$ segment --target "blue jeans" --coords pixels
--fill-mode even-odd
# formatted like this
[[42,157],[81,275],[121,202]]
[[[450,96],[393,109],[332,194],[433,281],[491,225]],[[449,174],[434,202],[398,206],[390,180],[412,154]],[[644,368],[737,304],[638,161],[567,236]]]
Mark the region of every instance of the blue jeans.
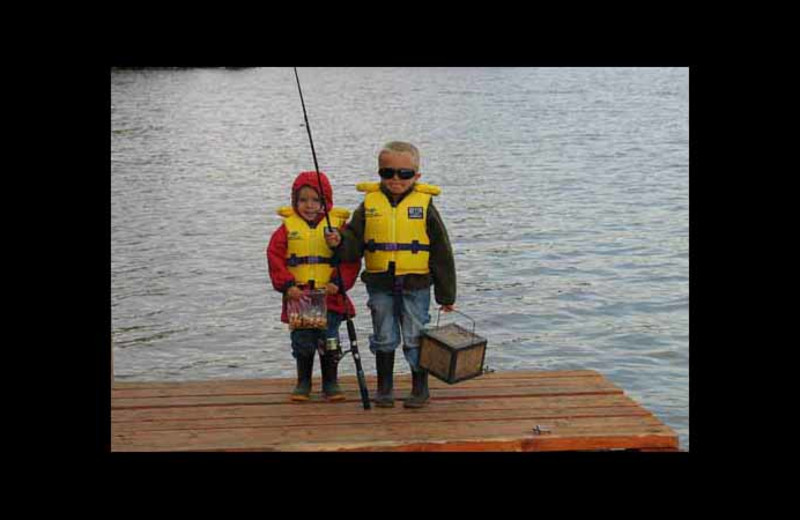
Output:
[[369,348],[372,353],[381,352],[394,352],[400,343],[402,329],[403,353],[405,358],[414,371],[419,367],[419,339],[421,330],[430,320],[429,310],[430,300],[430,288],[413,291],[402,291],[402,314],[399,318],[395,316],[394,301],[394,294],[390,291],[382,291],[366,286],[369,297],[367,305],[371,312],[373,328],[373,334],[369,336]]
[[327,330],[317,329],[299,329],[292,331],[290,335],[291,339],[292,355],[295,359],[299,356],[306,357],[312,356],[317,349],[319,342],[324,342],[329,338],[335,338],[339,341],[339,330],[343,315],[329,311],[327,314]]

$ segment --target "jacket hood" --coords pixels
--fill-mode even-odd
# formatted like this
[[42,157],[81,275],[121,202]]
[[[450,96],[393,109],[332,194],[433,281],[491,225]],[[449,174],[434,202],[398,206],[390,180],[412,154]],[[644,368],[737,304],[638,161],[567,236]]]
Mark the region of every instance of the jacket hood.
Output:
[[312,188],[319,194],[320,179],[324,195],[327,209],[329,212],[333,207],[333,198],[332,189],[328,179],[325,173],[320,171],[318,176],[316,171],[306,171],[300,173],[296,178],[292,187],[292,206],[296,207],[297,196],[300,189],[304,186],[308,186]]

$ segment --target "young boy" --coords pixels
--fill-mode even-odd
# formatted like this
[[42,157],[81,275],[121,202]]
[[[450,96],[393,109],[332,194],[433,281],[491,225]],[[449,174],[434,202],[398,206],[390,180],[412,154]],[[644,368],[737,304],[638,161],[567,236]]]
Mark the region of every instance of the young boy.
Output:
[[344,260],[352,261],[364,256],[366,267],[362,275],[369,297],[367,304],[371,312],[374,334],[369,337],[371,352],[376,355],[378,386],[375,402],[377,407],[393,407],[393,371],[395,351],[400,342],[402,329],[403,353],[412,370],[412,390],[403,403],[406,408],[420,408],[429,401],[428,372],[419,367],[419,340],[421,329],[429,322],[430,286],[434,286],[435,300],[446,313],[452,311],[456,296],[456,274],[452,250],[445,226],[431,199],[442,191],[436,186],[418,183],[420,158],[417,148],[410,143],[390,142],[383,147],[378,157],[380,183],[360,183],[356,189],[366,193],[364,201],[353,214],[353,218],[341,232],[326,233],[326,240]]
[[[323,385],[323,395],[328,400],[337,401],[345,398],[338,385],[336,352],[329,352],[326,348],[328,338],[335,338],[338,345],[340,324],[346,310],[351,317],[356,314],[351,300],[340,293],[340,284],[348,291],[354,284],[360,268],[360,261],[339,263],[343,280],[338,279],[332,252],[325,242],[323,230],[327,225],[321,203],[317,171],[301,172],[293,183],[291,198],[293,206],[279,208],[278,213],[285,220],[272,234],[267,250],[269,275],[274,289],[284,294],[281,322],[288,323],[287,302],[301,298],[305,289],[324,288],[326,292],[327,330],[317,329],[296,329],[291,332],[292,355],[296,359],[298,379],[297,385],[290,398],[295,401],[305,401],[309,399],[315,351],[319,350]],[[333,207],[332,189],[326,175],[320,171],[321,184],[332,227],[344,226],[349,214],[349,210]]]

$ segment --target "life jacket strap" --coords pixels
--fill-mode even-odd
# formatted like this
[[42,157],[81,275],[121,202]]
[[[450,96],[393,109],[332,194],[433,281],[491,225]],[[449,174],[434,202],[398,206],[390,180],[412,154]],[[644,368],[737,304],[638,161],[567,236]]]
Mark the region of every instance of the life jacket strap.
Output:
[[414,255],[421,251],[430,251],[430,245],[426,244],[420,244],[418,240],[415,240],[410,243],[377,243],[372,239],[365,243],[365,249],[370,252],[381,251],[411,251]]
[[291,267],[295,267],[302,264],[332,264],[332,259],[327,257],[315,256],[311,256],[299,257],[293,254],[287,259],[287,265]]

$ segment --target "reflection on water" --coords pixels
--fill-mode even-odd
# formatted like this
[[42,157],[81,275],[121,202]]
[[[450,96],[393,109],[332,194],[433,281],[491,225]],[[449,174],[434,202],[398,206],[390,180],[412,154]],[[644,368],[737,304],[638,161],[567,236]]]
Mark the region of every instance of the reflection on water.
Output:
[[[476,320],[476,331],[488,339],[487,364],[496,369],[598,370],[680,433],[681,449],[688,449],[688,77],[687,69],[534,69],[530,68],[446,69],[300,69],[300,74],[320,166],[332,179],[336,204],[355,210],[361,198],[354,184],[375,179],[376,153],[383,142],[399,139],[415,142],[422,150],[422,180],[443,187],[436,201],[453,243],[458,271],[458,308]],[[112,334],[118,380],[168,380],[293,376],[287,328],[279,322],[280,298],[268,281],[264,252],[270,234],[281,223],[274,210],[287,203],[295,174],[314,167],[292,69],[114,70],[111,77]],[[365,371],[374,371],[374,358],[366,352],[371,324],[365,309],[366,293],[360,281],[350,293],[360,313],[356,318]],[[352,363],[343,363],[341,373],[354,374]]]

